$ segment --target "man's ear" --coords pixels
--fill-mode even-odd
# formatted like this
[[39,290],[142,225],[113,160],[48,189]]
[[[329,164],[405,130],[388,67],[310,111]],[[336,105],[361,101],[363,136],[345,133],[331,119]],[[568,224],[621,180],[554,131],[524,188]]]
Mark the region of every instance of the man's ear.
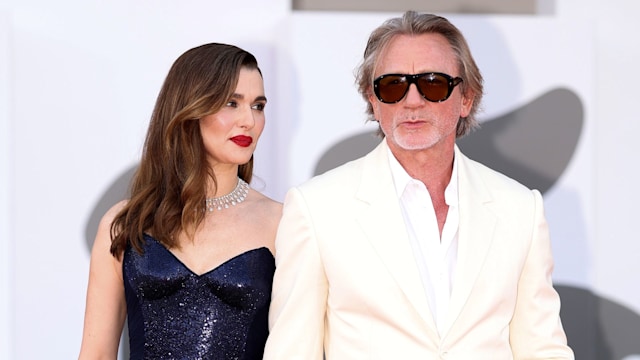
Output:
[[462,104],[460,117],[465,118],[468,116],[474,103],[475,97],[475,93],[469,90],[464,94],[463,95],[461,104],[461,106]]
[[379,107],[380,103],[375,95],[371,89],[368,92],[368,100],[372,108],[373,112],[374,119],[379,119],[378,113],[379,111]]

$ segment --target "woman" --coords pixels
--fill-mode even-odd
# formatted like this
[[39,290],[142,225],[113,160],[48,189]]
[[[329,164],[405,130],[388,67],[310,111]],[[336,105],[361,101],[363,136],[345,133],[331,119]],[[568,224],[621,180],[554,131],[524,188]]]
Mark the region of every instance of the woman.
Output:
[[83,336],[80,359],[116,359],[125,316],[128,320],[131,359],[261,359],[267,332],[267,315],[274,267],[274,238],[281,211],[281,204],[250,188],[254,150],[265,124],[264,108],[266,103],[262,76],[255,58],[249,53],[232,45],[206,44],[187,51],[176,60],[169,72],[158,97],[151,119],[140,164],[132,183],[130,199],[117,204],[107,212],[101,221],[92,251]]

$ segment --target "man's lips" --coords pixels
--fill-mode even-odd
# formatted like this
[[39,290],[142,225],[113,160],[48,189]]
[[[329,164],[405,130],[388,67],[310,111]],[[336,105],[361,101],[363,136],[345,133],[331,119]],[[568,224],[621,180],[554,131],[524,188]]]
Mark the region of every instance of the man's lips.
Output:
[[235,136],[230,139],[232,141],[239,146],[243,147],[247,147],[251,145],[253,141],[253,140],[250,136],[238,135],[239,136]]
[[427,121],[419,120],[407,120],[409,121],[404,121],[399,124],[399,126],[400,126],[410,129],[420,128],[424,126],[426,122]]

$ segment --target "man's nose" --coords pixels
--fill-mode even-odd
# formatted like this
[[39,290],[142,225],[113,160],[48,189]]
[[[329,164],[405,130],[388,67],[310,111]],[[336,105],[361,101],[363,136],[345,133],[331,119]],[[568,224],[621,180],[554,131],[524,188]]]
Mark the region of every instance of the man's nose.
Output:
[[406,105],[414,106],[418,106],[423,104],[426,100],[419,91],[416,85],[417,84],[410,84],[404,99]]

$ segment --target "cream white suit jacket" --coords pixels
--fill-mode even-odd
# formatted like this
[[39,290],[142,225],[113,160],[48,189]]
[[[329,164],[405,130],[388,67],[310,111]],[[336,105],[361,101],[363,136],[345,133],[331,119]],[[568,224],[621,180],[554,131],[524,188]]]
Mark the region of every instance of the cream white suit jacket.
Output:
[[440,337],[433,319],[409,241],[389,166],[386,140],[366,156],[316,177],[288,192],[276,241],[276,269],[269,320],[270,333],[265,350],[265,360],[322,360],[324,352],[327,360],[382,359],[446,359],[472,360],[545,359],[574,359],[559,318],[560,300],[551,283],[553,261],[541,194],[465,157],[456,147],[456,155],[459,160],[459,250],[445,333]]

